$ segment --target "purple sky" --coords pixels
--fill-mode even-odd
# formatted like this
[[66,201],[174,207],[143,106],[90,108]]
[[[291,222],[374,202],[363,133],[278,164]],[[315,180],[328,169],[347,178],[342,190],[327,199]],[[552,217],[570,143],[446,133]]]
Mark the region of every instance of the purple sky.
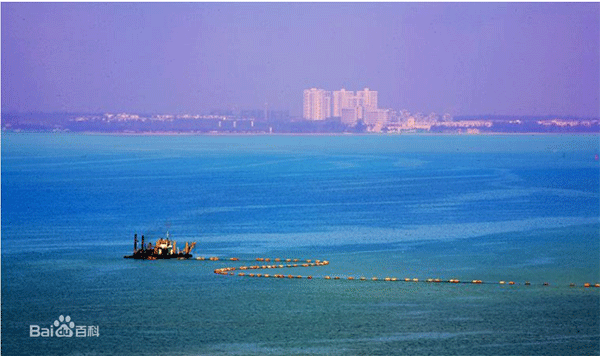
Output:
[[314,88],[359,90],[366,86],[379,92],[379,106],[425,113],[528,115],[572,115],[586,117],[600,117],[600,3],[425,3],[1,3],[1,77],[2,111],[63,111],[173,113],[202,113],[215,108],[263,108],[266,101],[272,109],[289,109],[292,115],[301,115],[303,88]]

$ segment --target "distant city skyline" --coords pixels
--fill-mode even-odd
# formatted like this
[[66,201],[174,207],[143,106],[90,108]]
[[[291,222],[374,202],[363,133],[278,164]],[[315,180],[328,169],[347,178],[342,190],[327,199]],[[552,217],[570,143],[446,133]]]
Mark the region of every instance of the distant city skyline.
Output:
[[377,91],[378,108],[454,115],[547,115],[589,117],[600,117],[600,4],[596,3],[1,3],[2,58],[1,108],[3,112],[88,112],[205,113],[215,109],[232,110],[252,109],[289,110],[291,116],[303,117],[303,91],[308,88],[326,88],[334,91],[328,99],[332,116],[341,116],[339,87],[352,91],[367,87]]

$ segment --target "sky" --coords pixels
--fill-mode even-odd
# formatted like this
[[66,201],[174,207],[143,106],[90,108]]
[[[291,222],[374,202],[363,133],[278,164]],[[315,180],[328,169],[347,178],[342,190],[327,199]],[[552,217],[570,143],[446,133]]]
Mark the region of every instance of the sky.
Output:
[[301,116],[303,90],[309,88],[361,90],[365,87],[378,91],[379,107],[414,112],[460,115],[543,115],[600,117],[600,3],[64,3],[3,3],[1,7],[1,107],[3,112],[117,112],[162,114],[205,113],[213,109],[262,109],[289,110],[292,115]]

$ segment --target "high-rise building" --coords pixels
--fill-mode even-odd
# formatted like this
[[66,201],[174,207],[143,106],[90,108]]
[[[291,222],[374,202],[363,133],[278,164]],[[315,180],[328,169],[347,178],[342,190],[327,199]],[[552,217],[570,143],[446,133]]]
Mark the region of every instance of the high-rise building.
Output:
[[347,108],[354,107],[353,102],[354,96],[355,96],[353,91],[346,91],[345,89],[341,89],[341,90],[333,92],[333,110],[332,117],[342,117],[342,108]]
[[376,110],[378,105],[377,102],[377,91],[373,91],[368,89],[370,88],[366,88],[362,91],[357,91],[356,95],[358,103],[358,106],[362,106],[363,108],[371,110]]
[[331,117],[331,92],[326,91],[323,89],[312,88],[304,90],[303,113],[304,119],[311,120],[324,120],[327,118]]

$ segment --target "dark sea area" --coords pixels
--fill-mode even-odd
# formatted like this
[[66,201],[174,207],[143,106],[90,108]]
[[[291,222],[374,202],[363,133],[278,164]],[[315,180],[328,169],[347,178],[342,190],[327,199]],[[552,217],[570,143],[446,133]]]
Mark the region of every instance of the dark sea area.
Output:
[[[1,133],[1,209],[2,355],[600,355],[600,289],[592,286],[600,281],[600,139],[598,135],[497,135],[485,136],[435,135],[243,136],[146,136],[33,133]],[[220,261],[178,260],[142,261],[122,258],[132,252],[135,232],[152,242],[168,233],[180,244],[195,240],[194,257],[219,257]],[[301,275],[306,278],[251,278],[213,274],[214,269],[258,264],[256,257],[328,260],[329,266],[284,268],[269,273]],[[31,326],[69,325],[67,315],[75,327],[86,326],[84,337],[31,337]],[[481,280],[484,284],[424,282],[427,278]],[[402,281],[383,281],[388,276]],[[420,282],[403,282],[417,277]]]

